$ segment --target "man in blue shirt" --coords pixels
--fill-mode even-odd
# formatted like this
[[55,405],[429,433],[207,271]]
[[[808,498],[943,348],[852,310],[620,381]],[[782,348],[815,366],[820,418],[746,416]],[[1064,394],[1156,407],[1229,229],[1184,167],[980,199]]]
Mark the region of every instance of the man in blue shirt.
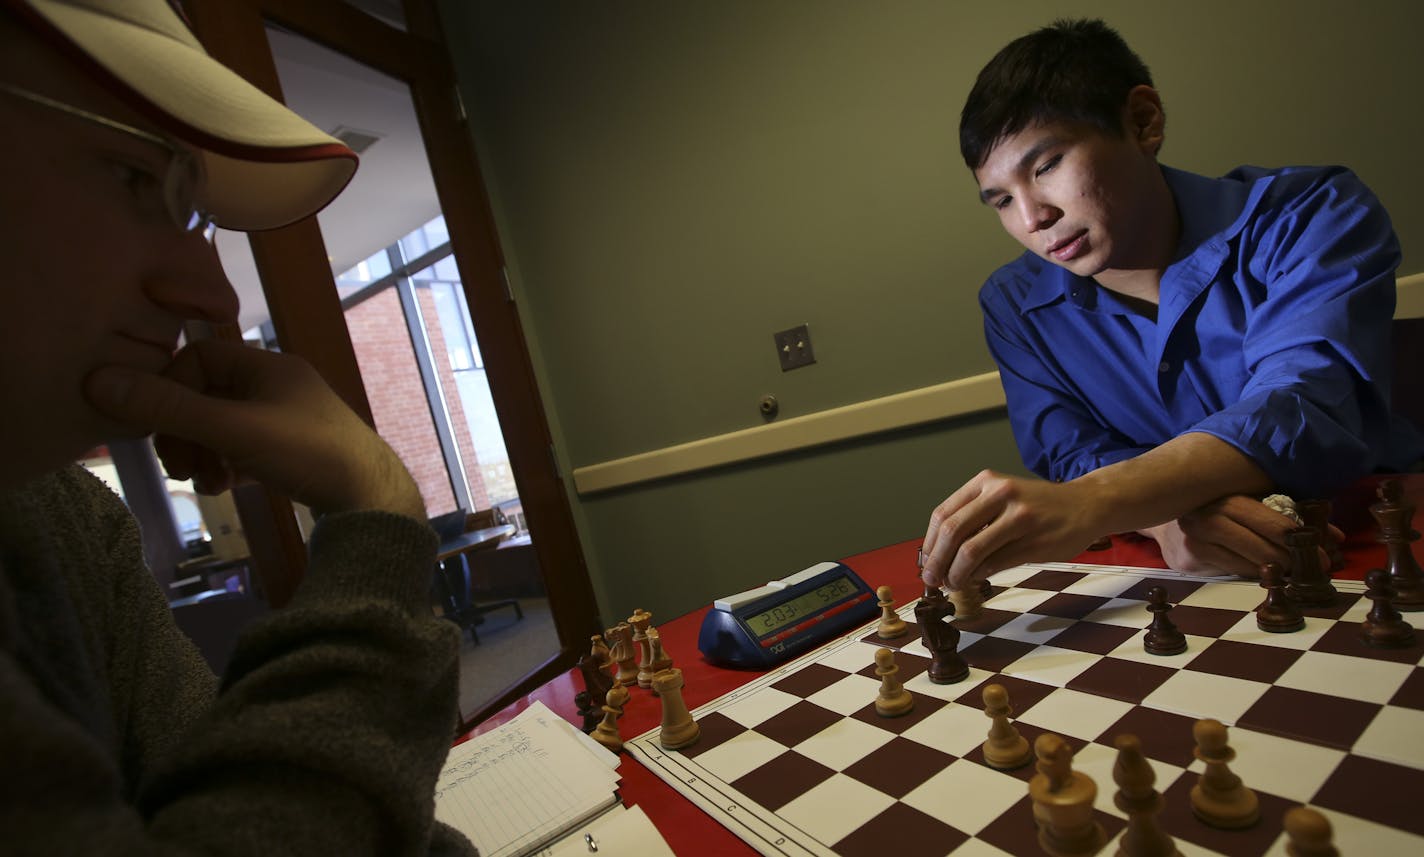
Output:
[[1103,533],[1137,531],[1157,540],[1169,565],[1181,570],[1252,575],[1267,561],[1285,562],[1284,535],[1295,523],[1258,501],[1271,492],[1321,498],[1366,473],[1410,468],[1424,449],[1417,431],[1389,412],[1389,334],[1400,253],[1388,216],[1371,192],[1345,168],[1239,169],[1217,180],[1158,165],[1165,113],[1146,66],[1102,21],[1064,21],[1011,42],[981,72],[961,114],[961,148],[986,204],[1028,252],[993,274],[980,292],[988,344],[999,366],[1015,436],[1026,464],[1047,482],[981,472],[933,510],[924,545],[924,581],[956,588],[1020,562],[1068,558]]

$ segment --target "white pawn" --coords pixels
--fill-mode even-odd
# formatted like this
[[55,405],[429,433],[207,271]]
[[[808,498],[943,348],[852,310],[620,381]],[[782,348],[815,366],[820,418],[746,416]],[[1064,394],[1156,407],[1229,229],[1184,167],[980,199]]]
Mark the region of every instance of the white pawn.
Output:
[[1318,811],[1304,806],[1299,806],[1288,809],[1284,816],[1284,827],[1288,837],[1287,854],[1291,857],[1339,857],[1339,852],[1332,843],[1332,828],[1328,819]]
[[1228,765],[1235,757],[1235,752],[1227,743],[1227,727],[1213,719],[1201,719],[1192,727],[1196,745],[1194,755],[1206,765],[1201,777],[1191,791],[1190,798],[1193,811],[1204,823],[1224,829],[1236,829],[1252,826],[1260,817],[1258,798],[1253,791],[1243,785],[1240,777],[1230,771]]
[[882,639],[891,639],[904,635],[907,630],[907,623],[896,614],[894,607],[892,588],[886,584],[877,589],[878,603],[882,611],[881,618],[877,627],[877,635]]
[[[649,628],[646,635],[647,644],[650,652],[651,672],[654,674],[672,668],[673,660],[665,651],[661,643],[659,630],[655,628]],[[657,695],[656,685],[650,688],[653,694]]]
[[591,734],[592,738],[614,753],[621,751],[624,745],[617,723],[618,719],[622,716],[623,708],[629,697],[629,691],[616,680],[614,686],[608,691],[603,709],[603,719]]
[[1033,759],[1032,749],[1027,741],[1009,721],[1012,711],[1006,690],[1001,684],[988,684],[982,694],[985,705],[984,712],[993,721],[987,737],[982,746],[986,763],[997,769],[1008,770],[1021,767]]
[[954,620],[958,621],[962,620],[967,621],[978,618],[982,615],[984,599],[982,594],[978,588],[972,584],[968,588],[961,590],[952,590],[948,592],[948,596],[955,609]]
[[899,668],[894,661],[894,652],[888,648],[879,648],[875,653],[876,672],[881,678],[881,687],[875,703],[877,713],[886,717],[895,717],[909,712],[914,707],[914,696],[905,690],[897,675]]

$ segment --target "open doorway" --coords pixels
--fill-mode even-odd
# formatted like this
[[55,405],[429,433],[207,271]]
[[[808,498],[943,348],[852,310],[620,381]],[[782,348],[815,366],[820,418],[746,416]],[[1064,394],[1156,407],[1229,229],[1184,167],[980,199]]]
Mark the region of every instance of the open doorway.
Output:
[[[598,620],[560,474],[551,461],[548,430],[515,307],[504,289],[497,242],[446,59],[430,52],[440,39],[428,4],[406,2],[404,11],[420,10],[420,35],[406,33],[405,22],[380,21],[335,0],[295,5],[263,2],[243,7],[192,0],[194,24],[211,51],[259,84],[276,71],[268,85],[299,112],[361,151],[362,165],[350,187],[316,219],[320,235],[292,237],[304,224],[268,235],[218,235],[219,253],[243,300],[242,322],[249,340],[301,354],[342,374],[342,360],[354,362],[373,423],[415,474],[433,523],[459,522],[466,532],[498,534],[432,569],[432,610],[463,625],[461,713],[467,725],[574,663]],[[315,255],[325,256],[325,276],[312,276]],[[322,336],[304,335],[313,322],[324,327]]]

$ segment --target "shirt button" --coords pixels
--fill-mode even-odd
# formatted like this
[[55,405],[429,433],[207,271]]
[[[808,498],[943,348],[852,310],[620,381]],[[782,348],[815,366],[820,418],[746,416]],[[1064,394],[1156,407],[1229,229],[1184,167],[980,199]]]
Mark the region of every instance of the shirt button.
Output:
[[1163,361],[1159,364],[1158,369],[1159,373],[1165,373],[1169,371],[1171,367],[1169,362]]

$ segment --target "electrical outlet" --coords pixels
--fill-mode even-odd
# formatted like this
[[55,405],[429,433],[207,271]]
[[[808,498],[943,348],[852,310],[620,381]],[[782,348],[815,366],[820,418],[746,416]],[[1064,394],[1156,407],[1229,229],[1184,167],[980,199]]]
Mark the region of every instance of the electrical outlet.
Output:
[[774,339],[782,371],[787,371],[816,362],[807,325],[803,324],[796,327],[775,333]]

